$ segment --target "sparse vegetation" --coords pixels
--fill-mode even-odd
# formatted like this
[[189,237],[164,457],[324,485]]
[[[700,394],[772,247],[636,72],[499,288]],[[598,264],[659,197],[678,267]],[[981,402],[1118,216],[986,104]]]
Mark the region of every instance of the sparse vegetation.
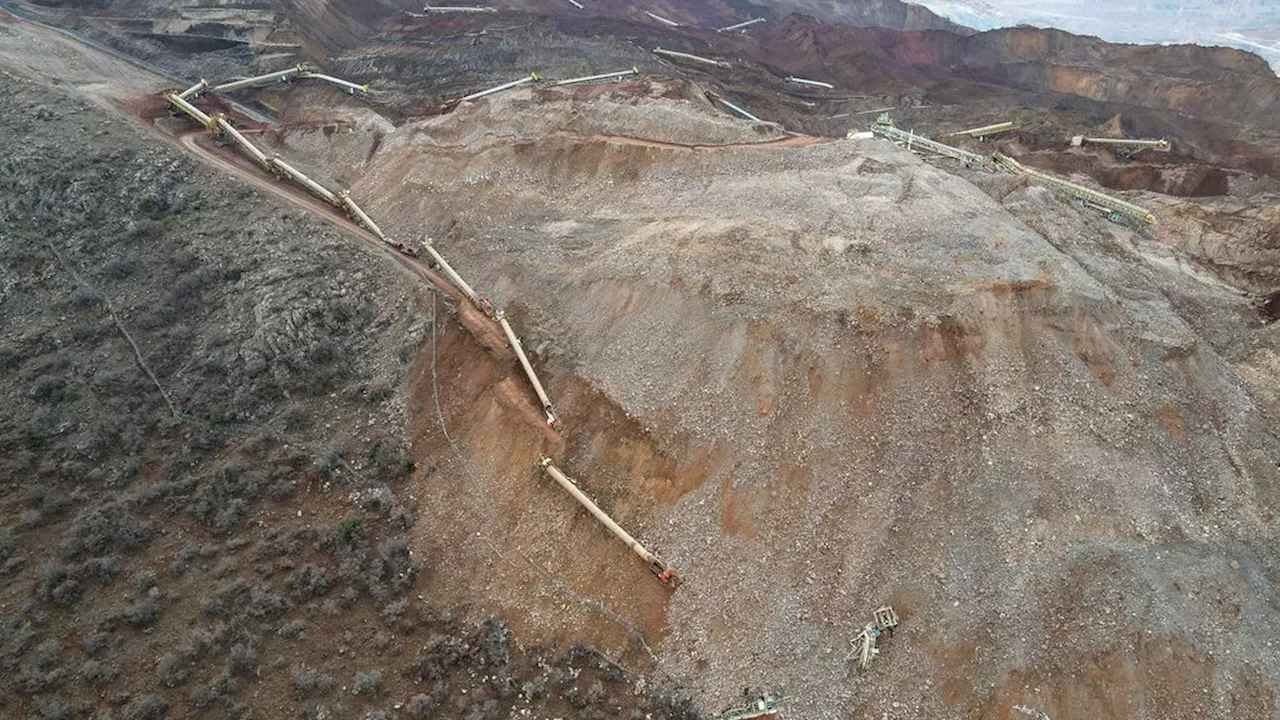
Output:
[[328,675],[305,665],[299,665],[292,670],[292,686],[295,697],[304,698],[316,695],[328,694],[333,688],[333,679]]
[[339,532],[343,542],[352,543],[362,535],[364,527],[363,519],[358,517],[349,517],[342,520],[339,526]]
[[[405,534],[415,518],[405,482],[431,459],[412,459],[400,425],[404,367],[422,343],[422,329],[413,294],[395,272],[371,286],[353,284],[345,269],[371,260],[334,232],[204,172],[190,159],[121,127],[99,126],[95,113],[66,111],[45,122],[33,145],[28,122],[58,90],[34,89],[0,73],[0,171],[7,183],[0,195],[0,281],[18,300],[0,305],[0,367],[10,382],[0,392],[0,598],[8,609],[0,622],[0,716],[146,720],[198,716],[243,718],[264,712],[246,688],[283,687],[303,716],[396,717],[384,708],[405,697],[406,717],[498,717],[514,706],[521,687],[537,686],[546,666],[569,662],[548,652],[520,651],[505,623],[496,617],[475,628],[434,607],[418,581],[431,567]],[[465,688],[473,699],[464,710],[450,704]],[[538,701],[561,708],[553,692],[542,692]],[[306,238],[293,252],[284,240]],[[351,679],[344,693],[334,677]]]
[[154,623],[160,612],[159,604],[153,596],[149,595],[139,600],[128,603],[121,609],[118,615],[127,625],[137,628],[145,627]]
[[371,698],[376,696],[381,685],[382,679],[382,672],[376,670],[368,673],[357,673],[353,681],[352,688],[353,694],[366,696]]
[[119,676],[119,671],[114,667],[95,659],[90,659],[85,661],[80,670],[79,674],[80,678],[86,682],[93,684],[104,684],[113,682]]
[[164,720],[168,717],[169,705],[163,698],[153,694],[146,694],[132,701],[124,708],[123,715],[124,720]]
[[185,681],[191,671],[188,664],[170,652],[158,658],[156,662],[156,674],[160,681],[167,687],[174,687]]

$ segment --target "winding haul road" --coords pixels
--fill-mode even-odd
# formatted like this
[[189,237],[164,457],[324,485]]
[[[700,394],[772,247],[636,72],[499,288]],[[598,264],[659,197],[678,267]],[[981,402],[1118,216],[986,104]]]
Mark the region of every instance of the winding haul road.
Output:
[[[505,336],[499,325],[487,316],[450,282],[421,262],[396,252],[374,234],[353,222],[342,213],[290,183],[279,180],[241,163],[238,156],[200,142],[208,136],[202,131],[192,131],[176,136],[179,145],[210,165],[241,178],[258,188],[276,196],[355,237],[395,260],[403,267],[431,283],[434,287],[454,300],[463,323],[486,348],[504,358],[515,358],[506,343]],[[169,138],[174,137],[162,132],[162,136]]]

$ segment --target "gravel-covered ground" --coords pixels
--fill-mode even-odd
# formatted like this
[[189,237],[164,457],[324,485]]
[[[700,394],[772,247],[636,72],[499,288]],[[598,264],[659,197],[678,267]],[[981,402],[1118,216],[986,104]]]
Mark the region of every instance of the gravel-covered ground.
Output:
[[[1128,192],[1218,245],[1113,225],[1035,184],[928,163],[876,139],[813,143],[784,138],[776,125],[736,121],[711,108],[695,82],[643,79],[605,88],[523,89],[403,124],[345,101],[334,131],[297,126],[262,134],[263,142],[325,181],[347,186],[393,237],[415,242],[429,236],[473,285],[512,317],[564,418],[560,435],[541,429],[520,376],[453,324],[413,323],[436,307],[404,296],[404,333],[357,313],[334,326],[368,362],[352,378],[390,371],[395,382],[379,401],[413,457],[432,461],[395,490],[415,500],[404,545],[433,562],[414,588],[476,627],[495,612],[525,641],[563,649],[582,639],[601,648],[600,691],[567,681],[549,694],[594,709],[616,689],[649,688],[631,670],[683,687],[706,712],[769,689],[790,696],[785,718],[1275,717],[1280,666],[1275,627],[1280,336],[1251,296],[1269,276],[1267,238],[1222,228],[1168,197]],[[670,594],[616,541],[532,469],[546,451],[611,513],[682,572],[685,584]],[[356,305],[387,292],[396,267],[344,258],[335,239],[332,259],[316,280]],[[904,620],[868,673],[854,671],[848,642],[885,602]],[[317,339],[304,316],[254,316],[280,356]],[[306,255],[312,228],[284,228],[240,209],[213,187],[217,207]],[[299,87],[277,99],[291,120],[321,120],[332,96]],[[229,309],[265,302],[270,272],[221,292]],[[428,341],[409,367],[386,364],[393,334]],[[168,368],[177,404],[209,401],[189,376]],[[54,380],[32,386],[40,403],[67,398]],[[14,666],[49,666],[24,643]],[[669,696],[654,696],[655,712],[683,712]],[[225,250],[238,263],[256,243]],[[294,303],[320,290],[298,283]],[[297,269],[301,256],[263,267]],[[351,651],[346,635],[327,657]],[[305,666],[291,682],[311,688]]]
[[[399,128],[383,138],[353,184],[398,234],[434,234],[460,270],[498,306],[516,307],[568,416],[566,468],[685,573],[686,584],[669,599],[661,641],[649,638],[661,669],[695,691],[706,710],[733,704],[746,688],[782,690],[797,717],[1013,717],[1018,704],[1054,717],[1267,717],[1274,713],[1278,650],[1272,646],[1275,518],[1275,327],[1265,324],[1253,301],[1205,267],[1147,234],[1107,222],[1046,190],[1005,176],[955,175],[878,140],[720,150],[656,147],[651,142],[749,142],[751,123],[683,119],[679,94],[619,90],[572,99],[520,91]],[[858,675],[847,658],[850,640],[882,603],[893,603],[905,620],[872,672]],[[547,441],[517,434],[478,477],[494,498],[534,479],[523,468]],[[642,566],[609,568],[610,592],[584,573],[580,589],[601,592],[638,626],[650,610],[625,598]],[[631,443],[670,463],[646,462],[608,448],[624,423],[591,416],[585,400],[615,404],[627,419]],[[553,564],[558,542],[544,532],[514,527],[526,550]],[[473,589],[517,609],[525,602],[516,588],[488,579]],[[494,428],[483,424],[465,440],[481,455]],[[466,584],[470,566],[462,562],[449,582]]]

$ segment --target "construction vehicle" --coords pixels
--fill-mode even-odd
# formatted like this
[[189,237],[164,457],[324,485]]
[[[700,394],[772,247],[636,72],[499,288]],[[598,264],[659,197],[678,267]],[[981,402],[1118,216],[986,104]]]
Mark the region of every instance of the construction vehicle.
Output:
[[1171,152],[1171,144],[1165,139],[1138,139],[1116,138],[1102,138],[1079,136],[1074,136],[1071,140],[1071,147],[1082,147],[1087,144],[1111,147],[1118,153],[1127,157],[1148,149],[1160,152]]
[[788,698],[771,693],[766,694],[747,704],[733,707],[711,717],[711,720],[748,720],[770,716],[776,716],[780,707]]
[[988,161],[985,157],[935,141],[923,136],[896,127],[889,115],[886,113],[881,115],[871,125],[869,129],[874,134],[896,143],[911,151],[928,151],[944,156],[959,160],[968,166],[976,165],[980,167],[987,167]]
[[495,316],[505,333],[541,403],[546,416],[547,424],[554,429],[559,429],[559,424],[550,399],[542,385],[525,353],[521,342],[506,319],[504,312],[500,311]]
[[858,667],[864,671],[868,668],[872,660],[879,654],[879,650],[876,646],[878,638],[887,632],[890,636],[899,623],[899,618],[891,606],[883,606],[873,611],[873,621],[864,626],[863,630],[852,640],[853,650],[848,659],[858,657]]
[[544,454],[540,458],[537,464],[538,469],[554,480],[597,519],[607,529],[626,544],[634,552],[647,563],[650,569],[662,583],[674,589],[679,585],[680,579],[676,571],[668,566],[660,559],[645,548],[602,510],[579,489],[576,484],[555,466],[551,458]]
[[939,136],[942,138],[966,136],[977,140],[982,141],[991,136],[1010,131],[1020,129],[1021,125],[1020,121],[1015,120],[982,126],[944,134]]
[[1144,208],[1106,194],[1023,165],[1012,158],[996,152],[991,159],[997,166],[1012,172],[1023,175],[1069,193],[1087,207],[1103,212],[1113,222],[1122,222],[1126,217],[1151,226],[1156,222],[1156,217]]

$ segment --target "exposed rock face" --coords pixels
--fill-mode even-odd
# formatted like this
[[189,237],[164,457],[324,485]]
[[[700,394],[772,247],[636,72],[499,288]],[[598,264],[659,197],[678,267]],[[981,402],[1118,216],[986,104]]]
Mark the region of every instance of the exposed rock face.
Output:
[[[975,32],[939,16],[924,6],[899,0],[856,0],[852,2],[840,0],[702,0],[693,3],[676,0],[656,0],[639,5],[625,0],[600,0],[585,4],[580,12],[564,0],[538,0],[534,5],[539,11],[551,14],[590,15],[601,13],[620,18],[629,18],[648,24],[664,25],[645,14],[648,11],[687,27],[717,29],[756,18],[776,21],[792,13],[804,14],[825,22],[864,27],[881,27],[899,30],[943,30],[964,34]],[[521,10],[529,6],[525,3],[520,3]]]
[[966,35],[973,31],[941,17],[922,5],[891,0],[862,0],[855,2],[840,0],[765,0],[757,4],[780,13],[798,13],[811,16],[824,22],[866,27],[879,27],[900,30],[942,30]]
[[1188,116],[1219,119],[1270,128],[1275,125],[1275,108],[1280,105],[1280,81],[1261,58],[1239,50],[1190,46],[1123,46],[1052,30],[1025,27],[990,31],[966,37],[942,32],[913,33],[826,25],[800,16],[793,16],[754,32],[760,58],[797,71],[818,72],[850,89],[887,88],[907,83],[926,87],[939,84],[983,82],[1040,93],[1051,93],[1177,112]]
[[[750,123],[682,121],[689,108],[638,81],[610,91],[518,91],[401,126],[385,138],[355,183],[396,233],[432,232],[441,248],[499,306],[513,307],[545,373],[563,393],[565,468],[691,578],[668,602],[657,605],[623,551],[559,517],[527,520],[534,499],[521,474],[552,440],[508,421],[509,390],[466,364],[449,365],[441,377],[469,399],[446,418],[496,518],[510,518],[518,542],[584,594],[592,589],[592,558],[609,558],[605,605],[648,632],[661,666],[701,692],[705,709],[722,708],[762,677],[795,693],[793,711],[807,718],[880,718],[892,698],[924,717],[1010,717],[1015,703],[1061,718],[1273,715],[1276,655],[1259,644],[1273,621],[1276,472],[1274,379],[1266,379],[1279,338],[1232,288],[1154,239],[1088,215],[1044,188],[975,172],[975,185],[876,140],[695,150],[698,131],[718,143],[755,135]],[[864,675],[851,691],[846,643],[872,607],[887,600],[911,618],[884,652],[895,672]],[[487,571],[488,555],[459,553],[436,581],[522,613],[518,579]],[[454,523],[472,491],[451,485],[423,526]],[[1187,633],[1208,614],[1233,633]],[[572,539],[573,558],[556,553],[547,528]],[[1262,247],[1240,266],[1271,263]],[[420,442],[439,444],[424,421]]]
[[1015,87],[1080,96],[1103,102],[1118,102],[1170,110],[1192,116],[1214,118],[1229,117],[1238,122],[1260,125],[1275,124],[1276,107],[1280,107],[1280,80],[1261,57],[1240,50],[1183,45],[1163,47],[1118,45],[1054,30],[1021,27],[981,33],[952,45],[961,51],[958,57],[943,55],[931,59],[937,65],[957,64],[967,73]]

